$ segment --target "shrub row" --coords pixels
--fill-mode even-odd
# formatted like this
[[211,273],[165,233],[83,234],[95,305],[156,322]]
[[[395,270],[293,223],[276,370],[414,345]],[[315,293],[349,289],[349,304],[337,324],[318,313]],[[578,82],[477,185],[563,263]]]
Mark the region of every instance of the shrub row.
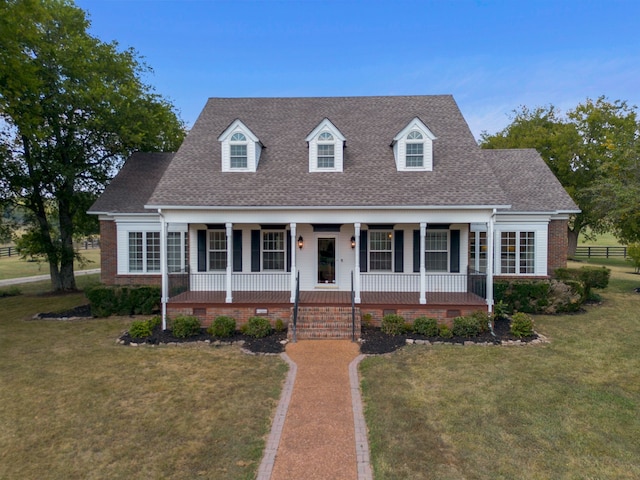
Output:
[[563,281],[577,281],[582,282],[584,289],[584,295],[587,300],[600,298],[592,292],[593,289],[603,289],[608,286],[610,278],[611,270],[605,267],[600,267],[584,266],[580,268],[560,268],[555,270],[554,275],[556,279]]
[[[444,324],[439,324],[436,318],[419,317],[415,319],[412,325],[405,322],[402,316],[395,314],[384,315],[381,325],[382,332],[391,335],[398,335],[413,331],[414,333],[430,337],[452,338],[454,336],[473,338],[489,330],[489,325],[492,321],[492,316],[486,312],[478,311],[468,316],[460,316],[453,319],[453,327],[451,328]],[[527,313],[520,312],[513,315],[511,323],[511,333],[518,338],[526,337],[534,335],[533,320]]]
[[137,314],[148,315],[153,313],[159,306],[161,294],[160,287],[150,286],[123,286],[119,287],[99,285],[87,290],[85,293],[90,302],[92,315],[99,317],[107,317],[111,315],[130,315]]
[[160,316],[156,316],[152,318],[147,320],[139,320],[132,322],[132,323],[129,329],[129,333],[132,338],[144,338],[152,335],[154,329],[161,324],[162,321]]

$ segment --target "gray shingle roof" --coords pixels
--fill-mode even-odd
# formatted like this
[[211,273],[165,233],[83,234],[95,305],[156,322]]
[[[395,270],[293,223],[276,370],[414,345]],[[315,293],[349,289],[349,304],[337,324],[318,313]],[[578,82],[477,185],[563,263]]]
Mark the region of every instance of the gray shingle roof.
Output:
[[176,153],[134,153],[125,163],[118,174],[111,182],[89,210],[89,213],[144,213],[149,211],[143,208],[175,154]]
[[[492,170],[487,164],[453,98],[447,95],[437,96],[295,98],[214,98],[210,99],[147,203],[156,206],[356,206],[449,205],[507,205],[508,201]],[[434,143],[434,167],[432,172],[397,172],[391,145],[393,137],[415,117],[419,117],[437,137]],[[218,136],[237,118],[257,135],[264,146],[257,173],[221,172],[221,147]],[[344,172],[309,173],[307,136],[324,118],[328,118],[346,137]]]
[[580,210],[535,149],[508,149],[494,150],[482,150],[483,155],[493,170],[496,177],[510,200],[511,211],[518,212],[576,212]]

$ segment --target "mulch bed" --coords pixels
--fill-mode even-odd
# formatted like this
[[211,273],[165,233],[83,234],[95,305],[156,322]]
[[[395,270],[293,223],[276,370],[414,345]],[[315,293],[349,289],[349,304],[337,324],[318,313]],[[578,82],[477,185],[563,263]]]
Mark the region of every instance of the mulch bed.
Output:
[[[526,338],[519,339],[510,334],[510,319],[495,319],[494,324],[494,338],[489,331],[473,338],[461,337],[453,337],[449,339],[445,339],[438,337],[428,337],[412,333],[392,336],[384,333],[379,328],[363,326],[360,343],[360,351],[364,354],[383,354],[392,352],[404,346],[411,341],[419,343],[424,342],[454,344],[476,343],[481,344],[500,344],[507,341],[519,341],[525,343],[538,339],[538,335]],[[207,333],[206,329],[202,329],[199,335],[186,338],[178,338],[173,336],[170,330],[162,330],[158,326],[150,337],[142,338],[132,338],[127,331],[119,339],[120,343],[127,345],[135,344],[137,345],[146,344],[150,345],[191,343],[196,342],[208,342],[215,346],[221,345],[236,344],[253,353],[268,354],[278,354],[285,351],[287,332],[276,332],[264,338],[255,338],[236,332],[232,337],[224,338],[213,337]],[[36,316],[41,319],[61,319],[91,317],[90,305],[83,305],[61,313],[41,313]]]

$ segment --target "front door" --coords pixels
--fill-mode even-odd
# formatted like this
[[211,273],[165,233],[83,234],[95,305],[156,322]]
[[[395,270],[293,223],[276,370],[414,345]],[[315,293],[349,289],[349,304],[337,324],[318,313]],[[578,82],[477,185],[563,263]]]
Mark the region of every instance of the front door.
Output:
[[335,271],[335,261],[336,257],[335,250],[335,238],[321,238],[318,238],[317,260],[318,262],[317,269],[317,280],[318,284],[335,284],[336,280]]

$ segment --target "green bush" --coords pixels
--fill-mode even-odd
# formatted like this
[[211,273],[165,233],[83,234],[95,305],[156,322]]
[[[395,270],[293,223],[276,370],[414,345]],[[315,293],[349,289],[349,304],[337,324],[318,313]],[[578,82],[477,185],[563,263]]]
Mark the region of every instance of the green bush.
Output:
[[576,280],[581,281],[584,285],[584,294],[586,299],[592,299],[597,296],[591,290],[595,288],[602,289],[608,287],[611,271],[611,270],[605,267],[584,266],[580,268],[560,268],[555,270],[554,275],[557,279],[564,280]]
[[413,327],[413,331],[418,334],[430,337],[434,337],[438,335],[438,326],[437,319],[433,318],[419,317],[414,320]]
[[172,327],[172,333],[175,337],[180,338],[186,338],[192,336],[199,335],[201,327],[200,321],[197,317],[191,316],[178,316],[173,320]]
[[367,327],[371,327],[372,325],[372,314],[370,313],[366,313],[361,315],[361,322],[362,326]]
[[481,333],[485,332],[489,330],[489,324],[492,320],[492,316],[486,311],[480,310],[473,312],[471,316],[477,320],[478,324],[479,332]]
[[267,336],[271,334],[271,326],[269,321],[267,318],[255,316],[249,318],[243,330],[246,335],[256,338],[262,338]]
[[149,315],[157,308],[160,302],[160,287],[150,286],[129,286],[123,287],[99,285],[89,289],[85,293],[91,305],[92,316],[105,317],[112,315],[132,315],[136,314]]
[[23,293],[22,292],[19,287],[15,286],[12,286],[6,289],[0,290],[0,298],[6,297],[17,296],[21,295]]
[[152,330],[157,327],[161,326],[162,322],[162,317],[158,315],[155,316],[148,320],[148,322]]
[[214,320],[211,326],[207,330],[208,333],[213,336],[223,338],[231,337],[235,331],[236,327],[236,321],[232,317],[226,316],[217,316]]
[[636,273],[640,273],[640,243],[634,243],[629,245],[627,250],[628,256],[626,260],[633,264],[635,274]]
[[145,321],[139,320],[141,321],[133,321],[129,329],[129,333],[132,338],[143,338],[151,336],[152,332],[152,328],[149,321]]
[[388,314],[383,317],[381,325],[381,331],[386,334],[391,335],[399,335],[405,333],[405,321],[403,317],[399,315],[395,314]]
[[440,326],[439,324],[439,329],[438,336],[445,339],[449,339],[453,337],[453,333],[449,327],[445,324],[441,324]]
[[471,316],[462,316],[454,318],[453,323],[453,327],[452,331],[453,335],[457,336],[466,337],[474,337],[478,336],[480,332],[480,328],[478,318]]
[[534,335],[533,325],[534,325],[533,319],[527,314],[522,312],[518,312],[512,316],[510,330],[511,334],[518,338],[528,337]]
[[283,320],[279,318],[278,318],[275,323],[275,324],[274,328],[276,332],[282,332],[286,330],[286,326]]

